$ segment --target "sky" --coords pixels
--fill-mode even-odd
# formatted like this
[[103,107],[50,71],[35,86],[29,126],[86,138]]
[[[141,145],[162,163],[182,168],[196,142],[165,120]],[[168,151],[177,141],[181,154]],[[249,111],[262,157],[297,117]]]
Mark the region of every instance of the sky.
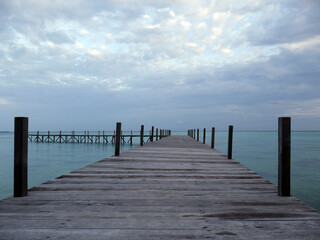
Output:
[[320,0],[314,0],[163,0],[79,0],[75,1],[55,0],[0,0],[0,130],[12,130],[14,117],[21,116],[29,117],[29,130],[113,130],[117,122],[121,122],[124,130],[138,130],[143,123],[147,129],[152,126],[176,130],[186,130],[192,128],[210,128],[214,126],[218,130],[227,130],[228,125],[234,125],[234,130],[277,130],[278,117],[287,116],[292,117],[292,130],[320,130]]

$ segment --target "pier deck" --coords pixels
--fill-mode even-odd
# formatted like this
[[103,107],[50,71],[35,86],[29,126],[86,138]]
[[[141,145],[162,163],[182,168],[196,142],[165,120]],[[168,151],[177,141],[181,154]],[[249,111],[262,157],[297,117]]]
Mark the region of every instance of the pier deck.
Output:
[[119,157],[108,158],[45,183],[31,189],[27,197],[17,198],[10,198],[0,201],[0,239],[106,239],[149,239],[256,239],[320,239],[320,214],[294,197],[278,197],[276,187],[252,171],[233,160],[228,160],[225,155],[187,136],[171,136],[122,153]]

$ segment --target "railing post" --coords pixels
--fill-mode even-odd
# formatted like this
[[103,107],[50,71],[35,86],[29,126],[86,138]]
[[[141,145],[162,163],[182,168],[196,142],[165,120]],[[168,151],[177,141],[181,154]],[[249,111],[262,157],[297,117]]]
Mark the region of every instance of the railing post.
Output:
[[291,146],[291,118],[289,117],[280,117],[278,120],[278,195],[281,196],[289,196],[291,195],[290,190],[290,168]]
[[214,149],[214,145],[215,135],[215,129],[216,128],[212,127],[211,140],[211,148]]
[[232,159],[232,149],[233,133],[233,126],[231,125],[229,126],[228,139],[228,159]]
[[193,129],[193,138],[196,139],[196,129]]
[[153,142],[154,134],[154,126],[152,126],[150,140],[150,142]]
[[15,117],[14,132],[14,197],[22,197],[27,195],[28,181],[28,118],[24,117]]
[[141,125],[140,136],[140,146],[143,146],[143,142],[144,132],[144,125]]
[[205,144],[205,139],[206,141],[205,137],[206,139],[206,128],[204,128],[203,133],[203,144]]
[[197,141],[199,141],[199,129],[197,129]]
[[156,128],[156,141],[158,141],[158,128]]
[[121,132],[121,122],[117,122],[116,127],[116,132],[115,147],[115,156],[119,156],[120,154],[120,148]]

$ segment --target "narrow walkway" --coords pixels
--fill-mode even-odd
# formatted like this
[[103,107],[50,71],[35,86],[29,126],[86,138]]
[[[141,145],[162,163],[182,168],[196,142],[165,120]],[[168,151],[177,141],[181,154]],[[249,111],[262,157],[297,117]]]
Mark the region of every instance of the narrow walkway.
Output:
[[77,240],[118,239],[127,240],[180,239],[273,239],[320,239],[320,213],[293,197],[278,197],[276,187],[234,160],[228,160],[226,156],[187,136],[170,136],[159,141],[124,152],[120,157],[111,157],[35,187],[29,191],[29,196],[21,198],[10,198],[0,201],[0,239],[73,239]]

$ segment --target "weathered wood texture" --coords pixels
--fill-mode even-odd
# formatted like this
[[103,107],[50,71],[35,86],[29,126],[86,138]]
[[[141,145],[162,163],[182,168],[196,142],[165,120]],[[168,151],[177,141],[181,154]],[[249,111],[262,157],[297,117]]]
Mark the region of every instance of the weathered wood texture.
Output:
[[28,179],[28,118],[24,117],[16,117],[15,120],[14,143],[14,197],[22,197],[27,195]]
[[171,136],[122,153],[117,157],[111,157],[30,189],[28,196],[21,198],[8,198],[0,202],[0,239],[123,239],[149,239],[271,239],[317,239],[320,234],[320,214],[294,197],[279,197],[275,186],[242,165],[208,146],[201,143],[188,136]]

